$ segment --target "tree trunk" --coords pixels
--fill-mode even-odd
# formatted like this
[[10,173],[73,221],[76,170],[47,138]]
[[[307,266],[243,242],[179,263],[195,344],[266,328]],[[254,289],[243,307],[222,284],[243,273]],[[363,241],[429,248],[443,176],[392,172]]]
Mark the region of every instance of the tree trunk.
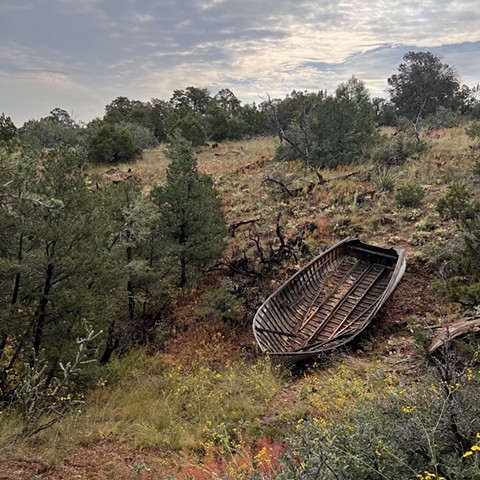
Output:
[[7,340],[7,334],[5,334],[0,337],[0,360],[2,359],[3,355]]
[[180,278],[179,287],[182,288],[185,286],[186,282],[186,260],[184,256],[182,255],[180,259]]
[[48,263],[47,268],[43,293],[42,297],[40,301],[39,306],[35,315],[34,330],[34,341],[33,345],[35,354],[39,353],[42,340],[46,313],[46,307],[49,300],[48,296],[50,292],[51,285],[53,277],[54,267],[54,263]]
[[133,282],[132,282],[130,278],[127,283],[127,288],[128,306],[129,320],[132,324],[133,323],[135,319],[135,299]]
[[[14,305],[17,301],[20,287],[21,273],[20,271],[17,271],[15,275],[14,284],[11,301],[11,305]],[[20,236],[18,250],[17,259],[20,263],[23,257],[23,239],[24,237],[22,233]],[[5,334],[0,337],[0,360],[2,359],[5,346],[6,346],[7,334]]]
[[[13,305],[17,302],[20,285],[21,276],[21,272],[17,271],[15,275],[14,286],[12,295],[11,304]],[[17,259],[20,263],[23,257],[23,234],[21,234],[20,237],[19,242]]]
[[[135,319],[135,303],[134,284],[129,276],[127,283],[127,297],[129,317],[129,322],[133,323]],[[128,246],[126,250],[127,262],[130,262],[132,255],[132,247]]]
[[118,338],[114,339],[115,326],[115,322],[113,320],[109,325],[105,348],[103,353],[99,361],[102,364],[106,364],[110,360],[111,356],[115,349],[117,349],[119,342]]

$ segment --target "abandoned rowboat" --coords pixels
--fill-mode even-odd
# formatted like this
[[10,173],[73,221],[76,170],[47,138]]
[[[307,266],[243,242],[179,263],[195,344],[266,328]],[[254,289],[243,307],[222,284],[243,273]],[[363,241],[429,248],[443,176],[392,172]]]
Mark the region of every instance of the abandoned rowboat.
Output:
[[253,329],[256,340],[263,352],[270,355],[281,356],[296,361],[305,360],[318,354],[341,346],[350,341],[365,329],[394,290],[405,272],[406,264],[404,250],[396,248],[386,249],[366,244],[355,238],[346,238],[323,253],[300,270],[267,299],[257,312],[253,321]]

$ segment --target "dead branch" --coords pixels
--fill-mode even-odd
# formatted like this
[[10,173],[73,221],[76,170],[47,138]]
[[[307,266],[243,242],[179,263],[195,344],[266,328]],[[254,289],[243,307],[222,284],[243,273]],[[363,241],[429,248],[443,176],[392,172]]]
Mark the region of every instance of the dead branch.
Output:
[[223,153],[214,153],[214,156],[218,157],[222,157],[227,156],[231,154],[238,156],[241,152],[239,151],[228,151],[228,152],[221,154]]
[[244,221],[241,221],[233,223],[228,226],[228,232],[230,237],[235,237],[236,231],[239,227],[246,225],[253,224],[261,219],[257,218],[255,219],[248,220]]
[[[301,193],[305,191],[305,187],[298,187],[294,189],[290,189],[287,185],[279,180],[274,179],[270,177],[268,177],[261,181],[261,186],[262,186],[269,182],[279,186],[282,193],[287,195],[288,197],[292,198],[297,196]],[[307,182],[307,193],[309,193],[314,189],[315,185],[313,182]]]
[[294,197],[298,195],[298,194],[302,189],[303,188],[299,188],[292,190],[289,189],[286,184],[278,180],[274,179],[270,177],[268,177],[261,181],[261,186],[265,185],[267,183],[272,183],[279,186],[282,192],[286,194],[290,197]]

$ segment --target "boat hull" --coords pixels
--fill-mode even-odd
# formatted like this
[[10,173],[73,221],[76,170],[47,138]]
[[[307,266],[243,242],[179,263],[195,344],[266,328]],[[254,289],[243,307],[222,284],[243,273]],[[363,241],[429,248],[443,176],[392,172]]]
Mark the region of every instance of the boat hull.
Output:
[[323,352],[337,348],[351,341],[365,329],[394,290],[403,276],[406,266],[404,250],[395,248],[386,249],[366,244],[355,238],[347,238],[327,250],[300,270],[267,299],[257,312],[253,321],[253,329],[256,340],[263,352],[270,355],[284,357],[294,361],[301,361],[315,356]]

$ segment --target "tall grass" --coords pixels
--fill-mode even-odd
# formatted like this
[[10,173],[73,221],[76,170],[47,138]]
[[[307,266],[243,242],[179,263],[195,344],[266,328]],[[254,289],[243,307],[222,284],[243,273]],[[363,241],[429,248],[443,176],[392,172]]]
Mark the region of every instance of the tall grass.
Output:
[[228,433],[239,427],[246,432],[254,431],[267,403],[281,388],[284,382],[282,370],[267,359],[251,363],[242,361],[226,362],[223,366],[214,367],[195,363],[188,366],[170,364],[169,358],[161,355],[149,358],[138,353],[134,356],[120,361],[111,366],[109,375],[114,383],[98,389],[89,396],[81,425],[77,426],[78,441],[85,442],[116,438],[125,440],[137,447],[164,447],[174,450],[188,449],[199,450],[205,442],[207,432],[220,426]]

